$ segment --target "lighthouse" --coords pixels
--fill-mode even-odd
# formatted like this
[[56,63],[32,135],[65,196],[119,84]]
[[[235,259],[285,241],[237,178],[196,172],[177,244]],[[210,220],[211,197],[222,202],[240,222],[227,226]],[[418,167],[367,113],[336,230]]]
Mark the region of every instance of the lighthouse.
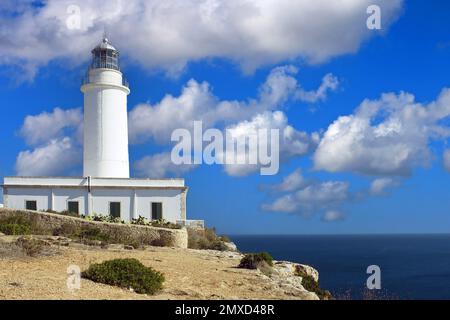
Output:
[[88,177],[117,178],[130,178],[128,143],[127,97],[130,93],[129,86],[120,68],[119,52],[105,36],[101,43],[92,50],[92,60],[81,88],[84,95],[84,143],[83,166],[83,176]]
[[186,197],[188,189],[183,178],[166,179],[130,178],[128,139],[127,96],[131,93],[120,67],[119,52],[106,37],[91,51],[92,58],[80,90],[84,95],[84,131],[83,176],[73,177],[4,177],[3,194],[5,208],[21,210],[68,212],[84,216],[103,215],[127,221],[143,217],[149,220],[163,220],[184,225],[204,225],[202,220],[186,220]]

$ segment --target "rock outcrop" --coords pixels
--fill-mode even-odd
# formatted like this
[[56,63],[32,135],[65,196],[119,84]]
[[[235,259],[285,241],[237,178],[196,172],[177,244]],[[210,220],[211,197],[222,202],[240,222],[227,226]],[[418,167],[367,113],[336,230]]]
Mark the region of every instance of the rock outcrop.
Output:
[[[1,251],[2,245],[7,246],[16,242],[21,236],[0,236],[0,243],[0,276],[0,299],[164,299],[284,299],[317,300],[318,296],[302,287],[302,278],[294,274],[297,264],[285,261],[275,262],[270,275],[257,270],[240,269],[236,267],[243,255],[234,251],[199,250],[148,246],[143,249],[128,250],[124,245],[90,246],[81,244],[63,237],[29,236],[45,242],[53,248],[57,248],[57,253],[50,256],[25,257],[16,255],[10,250]],[[67,266],[79,266],[80,270],[85,270],[90,264],[117,258],[136,258],[144,264],[164,273],[166,280],[163,290],[154,296],[141,295],[116,287],[96,283],[82,278],[81,289],[71,292],[62,285],[67,282]],[[313,267],[306,268],[312,276],[317,273]],[[14,269],[10,268],[12,259],[14,263]]]

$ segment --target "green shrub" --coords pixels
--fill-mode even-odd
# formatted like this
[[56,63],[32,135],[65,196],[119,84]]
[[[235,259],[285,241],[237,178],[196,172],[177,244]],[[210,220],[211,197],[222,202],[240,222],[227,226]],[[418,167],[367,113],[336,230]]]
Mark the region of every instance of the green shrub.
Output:
[[25,235],[30,234],[30,227],[29,225],[13,223],[9,223],[5,224],[0,224],[0,232],[1,232],[7,235]]
[[109,235],[103,232],[100,228],[83,226],[78,236],[81,240],[88,240],[95,241],[108,242],[111,240]]
[[132,288],[135,292],[143,294],[153,294],[162,289],[162,285],[165,279],[163,274],[149,267],[144,266],[142,263],[135,259],[116,259],[97,264],[92,264],[87,270],[82,273],[82,277],[97,282],[128,289]]
[[212,250],[225,251],[229,248],[224,244],[223,236],[219,237],[216,233],[214,228],[210,229],[206,228],[204,229],[200,229],[188,228],[188,248],[195,249],[208,250]]
[[295,273],[296,276],[298,276],[302,277],[302,285],[307,291],[316,293],[318,297],[322,300],[327,300],[332,299],[332,297],[331,293],[327,290],[323,290],[320,286],[318,282],[311,276],[306,273],[303,269],[299,268],[299,266],[296,266]]
[[118,217],[114,217],[107,215],[95,215],[93,216],[88,218],[85,216],[82,217],[89,220],[89,221],[93,221],[106,223],[110,223],[125,224],[125,222],[119,218]]
[[265,252],[260,252],[262,253],[253,253],[247,254],[242,258],[238,267],[240,268],[251,269],[257,269],[261,267],[262,265],[266,264],[271,267],[273,266],[273,259],[271,255],[269,253]]
[[52,234],[48,227],[44,225],[39,223],[37,218],[25,212],[16,211],[5,216],[0,216],[0,231],[6,234],[15,235],[24,235],[28,234],[43,235],[47,235]]
[[161,228],[176,229],[181,229],[182,227],[180,225],[165,221],[164,219],[160,220],[152,220],[150,224],[150,226]]
[[224,242],[230,243],[231,241],[231,240],[228,236],[224,235],[222,235],[221,237],[220,235],[220,240]]
[[138,225],[149,225],[150,223],[151,222],[144,217],[143,216],[139,216],[139,218],[134,218],[131,220],[131,224]]

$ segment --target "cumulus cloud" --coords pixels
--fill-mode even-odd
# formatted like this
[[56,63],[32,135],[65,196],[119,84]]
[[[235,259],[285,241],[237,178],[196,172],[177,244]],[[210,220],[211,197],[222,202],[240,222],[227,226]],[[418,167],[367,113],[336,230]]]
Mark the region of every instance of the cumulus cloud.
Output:
[[[274,112],[267,112],[257,115],[249,121],[244,121],[232,126],[225,128],[230,132],[231,136],[235,138],[238,144],[236,155],[236,159],[241,159],[244,163],[250,149],[249,139],[241,139],[252,135],[257,136],[259,130],[263,129],[267,131],[274,129],[278,131],[279,135],[279,140],[277,140],[279,153],[279,158],[272,160],[285,162],[293,157],[304,155],[314,150],[317,145],[319,138],[318,134],[310,134],[303,132],[297,130],[288,124],[288,120],[285,114],[279,110]],[[257,171],[264,165],[260,163],[254,165],[250,164],[225,164],[225,171],[232,176],[245,176]],[[275,150],[271,143],[271,139],[263,140],[258,138],[258,150],[270,151],[269,154]]]
[[333,91],[337,89],[339,82],[337,78],[332,74],[328,74],[322,79],[322,83],[319,88],[315,91],[307,91],[301,88],[297,91],[296,96],[299,100],[314,103],[318,101],[322,101],[326,99],[328,91]]
[[68,133],[67,131],[74,131],[78,139],[81,139],[82,135],[83,115],[81,109],[82,108],[63,110],[59,108],[55,108],[51,113],[47,112],[43,112],[37,115],[30,115],[26,116],[24,123],[20,131],[21,134],[29,145],[36,145],[41,143],[45,143],[53,139],[60,138]]
[[66,137],[65,138],[52,140],[49,143],[42,146],[38,147],[31,151],[27,150],[19,153],[16,163],[16,171],[19,176],[48,176],[61,174],[65,174],[69,168],[79,164],[82,159],[82,153],[73,142],[70,138]]
[[316,182],[300,189],[294,192],[289,193],[279,197],[270,203],[263,204],[262,209],[268,211],[290,213],[298,214],[308,216],[316,213],[330,210],[334,210],[350,199],[349,184],[348,182],[333,181],[328,181],[324,182]]
[[[243,148],[237,149],[247,151],[249,147],[247,139],[241,139],[257,133],[261,129],[269,130],[274,129],[279,131],[279,139],[280,161],[286,161],[293,157],[304,155],[313,151],[319,142],[319,135],[315,133],[310,134],[297,130],[289,124],[286,115],[280,110],[288,100],[300,100],[312,102],[311,98],[300,97],[301,93],[305,92],[294,76],[298,73],[298,69],[292,66],[281,66],[273,69],[260,87],[256,98],[242,101],[221,100],[214,95],[208,83],[200,83],[191,79],[184,88],[179,96],[166,95],[160,102],[153,105],[147,104],[139,104],[129,112],[129,131],[131,143],[142,143],[151,140],[162,145],[168,145],[173,131],[180,128],[187,129],[192,133],[194,121],[202,121],[204,129],[216,127],[226,129],[237,142],[243,141]],[[246,176],[259,170],[263,166],[259,164],[225,164],[225,173],[234,176]],[[338,85],[337,79],[331,75],[326,75],[322,84],[314,93],[318,100],[323,99],[331,88],[329,82],[334,82],[333,89]],[[271,151],[269,143],[259,140],[258,147]],[[237,152],[237,159],[245,159],[246,152]],[[142,168],[145,163],[153,165],[153,162],[144,161],[140,163],[141,172],[146,170]],[[168,169],[165,173],[172,172]]]
[[160,153],[153,155],[144,157],[135,163],[136,172],[140,176],[152,178],[161,178],[166,176],[170,174],[171,175],[178,177],[193,169],[196,165],[190,165],[186,164],[180,165],[176,165],[172,162],[171,157],[171,152],[165,153]]
[[[298,73],[298,69],[292,66],[281,66],[273,69],[259,89],[259,93],[256,98],[243,101],[221,100],[214,95],[208,83],[200,83],[191,79],[183,88],[181,94],[177,97],[168,94],[159,102],[153,105],[149,104],[139,104],[130,111],[129,118],[130,138],[133,143],[145,142],[151,139],[157,143],[166,144],[170,141],[171,134],[175,129],[182,128],[192,130],[194,121],[202,121],[205,128],[209,128],[219,125],[235,125],[242,121],[249,120],[259,114],[282,108],[286,101],[292,99],[301,99],[298,92],[304,92],[297,80],[294,76]],[[318,91],[320,97],[324,97],[328,91],[322,84]],[[330,74],[324,78],[332,77],[336,78]]]
[[267,190],[275,192],[289,192],[300,189],[300,188],[305,186],[310,183],[302,174],[302,169],[298,169],[296,170],[290,174],[284,177],[282,182],[281,183],[269,186],[264,185],[261,187],[265,190]]
[[394,187],[398,185],[398,181],[392,178],[386,177],[387,178],[382,178],[376,179],[371,183],[370,192],[373,195],[381,195],[385,193],[388,188],[390,188]]
[[395,94],[391,93],[383,94],[379,100],[365,100],[357,109],[354,114],[340,117],[328,127],[314,155],[314,165],[316,170],[326,170],[332,172],[350,172],[371,175],[402,176],[409,176],[415,166],[427,166],[431,160],[431,153],[429,149],[429,142],[435,139],[444,139],[450,136],[450,130],[440,122],[450,116],[450,89],[444,89],[436,100],[427,104],[417,103],[413,95],[406,93]]
[[327,222],[335,222],[345,220],[345,216],[342,212],[334,210],[329,210],[324,213],[322,217],[322,221]]
[[[37,5],[35,1],[25,0],[19,1],[3,0],[0,9],[2,24],[0,35],[0,64],[21,66],[29,78],[33,77],[39,67],[47,64],[51,61],[64,60],[74,65],[86,62],[89,57],[88,51],[99,41],[105,27],[110,33],[112,39],[127,57],[146,68],[160,68],[172,73],[179,73],[188,62],[214,57],[229,59],[240,65],[244,71],[250,72],[259,67],[289,60],[300,59],[309,63],[321,63],[333,57],[357,51],[363,41],[375,34],[366,28],[366,8],[374,3],[380,6],[383,14],[383,30],[387,29],[400,14],[403,0],[358,0],[336,1],[319,0],[315,1],[267,0],[232,0],[228,1],[212,0],[142,0],[128,1],[122,0],[108,1],[108,5],[99,0],[48,0]],[[69,10],[74,4],[80,11]],[[73,28],[79,23],[79,28]]]
[[27,176],[43,176],[65,174],[81,163],[82,159],[83,116],[80,108],[64,110],[56,108],[51,112],[43,112],[37,115],[30,115],[26,117],[20,131],[21,136],[25,138],[25,142],[33,149],[20,152],[16,160],[16,170],[18,175]]

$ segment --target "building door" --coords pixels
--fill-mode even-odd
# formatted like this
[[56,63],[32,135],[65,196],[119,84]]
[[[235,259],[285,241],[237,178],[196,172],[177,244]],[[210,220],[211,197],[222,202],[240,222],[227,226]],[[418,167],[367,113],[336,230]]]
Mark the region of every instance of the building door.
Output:
[[121,203],[119,202],[110,202],[110,216],[114,217],[115,218],[120,218],[121,216]]
[[28,210],[37,211],[37,201],[25,201],[25,209]]
[[152,208],[152,220],[162,220],[163,215],[162,214],[162,203],[160,202],[152,202],[151,206]]

